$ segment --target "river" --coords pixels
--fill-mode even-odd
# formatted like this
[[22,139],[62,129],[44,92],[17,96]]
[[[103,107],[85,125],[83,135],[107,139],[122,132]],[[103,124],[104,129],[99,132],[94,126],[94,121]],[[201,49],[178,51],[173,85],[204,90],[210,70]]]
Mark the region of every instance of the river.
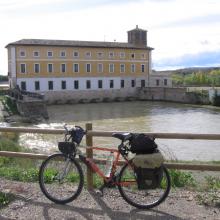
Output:
[[[89,104],[63,105],[54,105],[48,106],[49,121],[34,126],[45,128],[62,128],[65,122],[69,125],[79,125],[84,127],[85,123],[92,122],[94,130],[109,131],[149,132],[199,133],[220,133],[220,108],[209,106],[202,106],[164,102],[136,101],[134,102],[124,102]],[[155,139],[161,149],[165,154],[167,158],[186,160],[220,160],[220,141],[192,140],[182,140],[160,139]],[[48,151],[54,148],[59,140],[62,140],[62,136],[57,135],[25,134],[20,134],[20,142],[26,146],[38,150]],[[115,146],[120,142],[113,138],[100,138],[94,137],[94,145],[111,146]]]

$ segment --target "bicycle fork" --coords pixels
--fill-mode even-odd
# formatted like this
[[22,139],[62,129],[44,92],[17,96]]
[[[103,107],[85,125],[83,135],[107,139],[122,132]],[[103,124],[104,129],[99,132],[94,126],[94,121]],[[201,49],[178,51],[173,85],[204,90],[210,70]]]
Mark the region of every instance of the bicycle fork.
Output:
[[63,171],[64,172],[59,173],[58,178],[59,182],[61,182],[68,173],[71,167],[71,159],[69,158],[67,158],[66,161]]

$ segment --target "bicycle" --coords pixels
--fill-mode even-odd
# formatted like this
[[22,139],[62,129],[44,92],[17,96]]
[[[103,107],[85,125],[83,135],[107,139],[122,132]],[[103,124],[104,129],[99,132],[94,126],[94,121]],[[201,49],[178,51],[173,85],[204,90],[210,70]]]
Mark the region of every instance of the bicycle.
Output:
[[[144,190],[139,188],[138,185],[137,174],[133,160],[128,158],[129,150],[129,141],[132,137],[132,133],[114,133],[112,136],[119,139],[122,142],[118,145],[118,149],[114,149],[95,147],[90,147],[93,149],[103,151],[112,152],[113,158],[110,169],[110,175],[106,175],[96,164],[93,159],[85,157],[78,147],[81,141],[83,136],[87,132],[77,125],[69,131],[65,125],[66,132],[64,142],[59,142],[58,146],[61,153],[57,153],[50,156],[42,163],[39,172],[39,182],[41,190],[48,199],[56,203],[61,204],[69,203],[78,197],[82,190],[84,183],[84,176],[82,168],[78,160],[82,162],[92,169],[92,171],[98,174],[103,180],[103,184],[99,189],[102,195],[104,187],[117,187],[124,200],[133,206],[142,209],[146,209],[154,207],[158,205],[165,200],[169,193],[171,185],[170,177],[168,171],[164,165],[161,166],[162,172],[162,177],[160,183],[156,188]],[[117,168],[119,161],[121,155],[124,160],[124,164],[118,173]],[[77,154],[79,158],[76,158]]]

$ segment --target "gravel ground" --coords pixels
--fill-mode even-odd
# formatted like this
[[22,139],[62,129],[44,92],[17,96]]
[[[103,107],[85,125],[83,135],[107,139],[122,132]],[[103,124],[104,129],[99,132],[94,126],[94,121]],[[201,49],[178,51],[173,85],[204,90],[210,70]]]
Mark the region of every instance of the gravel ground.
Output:
[[79,197],[72,202],[66,205],[58,205],[51,202],[42,194],[37,183],[24,183],[11,181],[0,179],[0,191],[9,192],[16,195],[15,200],[6,207],[0,210],[0,219],[4,220],[9,219],[29,219],[33,220],[35,219],[39,220],[47,219],[45,220],[55,219],[62,220],[60,219],[91,220],[108,219],[127,220],[135,219],[164,220],[201,219],[220,220],[220,212],[219,208],[209,207],[198,205],[195,199],[197,193],[184,190],[172,190],[166,201],[157,207],[150,210],[139,210],[131,206],[124,201],[119,194],[118,190],[114,189],[106,189],[104,197],[100,197],[93,192],[88,192],[87,190],[83,190]]

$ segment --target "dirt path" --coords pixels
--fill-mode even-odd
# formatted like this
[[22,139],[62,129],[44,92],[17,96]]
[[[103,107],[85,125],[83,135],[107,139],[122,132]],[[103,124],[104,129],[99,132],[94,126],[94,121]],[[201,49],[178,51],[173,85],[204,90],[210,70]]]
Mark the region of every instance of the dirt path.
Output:
[[109,220],[113,219],[122,220],[134,220],[138,219],[142,220],[146,219],[153,220],[166,220],[199,219],[220,220],[220,210],[217,208],[201,206],[196,203],[195,198],[195,193],[181,190],[172,191],[166,201],[159,206],[153,209],[145,211],[137,209],[129,205],[122,199],[117,190],[113,189],[109,189],[105,190],[105,197],[100,197],[94,193],[84,190],[77,199],[67,205],[58,205],[47,200],[41,192],[37,183],[25,183],[9,181],[0,178],[0,191],[10,192],[16,195],[15,200],[7,207],[0,210],[0,219],[6,220],[7,219],[29,219],[33,220],[35,219],[39,220],[64,219],[71,220],[69,219],[78,220],[95,220],[104,219]]

